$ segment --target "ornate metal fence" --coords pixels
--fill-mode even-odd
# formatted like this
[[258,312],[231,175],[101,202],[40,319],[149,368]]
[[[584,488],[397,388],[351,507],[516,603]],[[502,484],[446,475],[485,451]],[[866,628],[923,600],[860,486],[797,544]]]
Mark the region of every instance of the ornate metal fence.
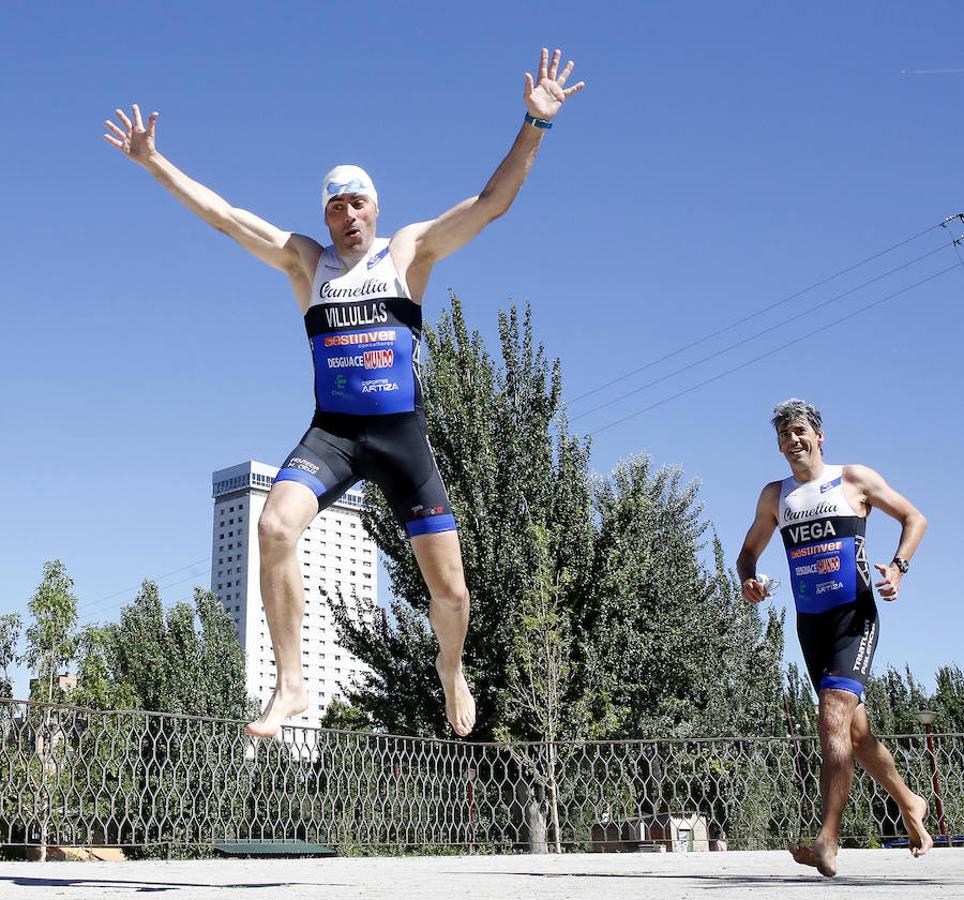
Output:
[[[787,840],[814,835],[819,827],[819,747],[814,738],[740,738],[497,745],[286,727],[283,741],[256,741],[246,737],[240,722],[134,711],[112,712],[0,700],[0,845],[210,846],[221,841],[301,840],[332,845],[342,850],[473,849],[487,852],[523,849],[633,850],[660,843],[701,847],[713,840],[725,840],[731,850],[783,847]],[[932,755],[922,734],[885,737],[909,786],[929,800],[931,829],[938,831],[933,775],[939,773],[946,832],[964,832],[964,734],[936,735]],[[881,788],[859,771],[842,830],[857,844],[868,845],[904,834],[897,808]]]

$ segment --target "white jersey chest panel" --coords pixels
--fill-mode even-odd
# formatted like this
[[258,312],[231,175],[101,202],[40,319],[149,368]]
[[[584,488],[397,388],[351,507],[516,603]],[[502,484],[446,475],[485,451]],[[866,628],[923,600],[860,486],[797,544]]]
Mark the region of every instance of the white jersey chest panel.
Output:
[[809,522],[829,517],[860,517],[848,501],[843,484],[843,465],[825,465],[819,477],[809,482],[801,484],[792,476],[782,481],[779,509],[779,528],[792,524]]
[[364,257],[350,268],[341,260],[333,246],[324,248],[315,271],[309,307],[335,303],[346,303],[395,297],[411,299],[406,283],[398,273],[391,255],[389,238],[376,238]]

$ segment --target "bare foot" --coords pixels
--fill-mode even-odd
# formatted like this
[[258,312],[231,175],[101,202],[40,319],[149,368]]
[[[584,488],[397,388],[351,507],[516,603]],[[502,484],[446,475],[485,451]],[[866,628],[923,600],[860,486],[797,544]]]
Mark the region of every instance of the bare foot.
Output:
[[245,730],[248,735],[255,737],[270,738],[275,736],[286,718],[304,712],[307,708],[307,692],[303,685],[298,688],[276,689],[271,699],[258,719],[246,726]]
[[441,652],[436,659],[436,668],[445,694],[446,710],[447,717],[453,729],[459,736],[464,737],[470,733],[475,724],[476,714],[475,702],[471,694],[464,676],[461,665],[451,668],[443,664]]
[[836,848],[816,842],[809,846],[805,845],[791,844],[788,848],[795,861],[801,864],[815,867],[824,877],[834,877],[836,873]]
[[915,800],[911,809],[902,812],[902,819],[907,829],[911,852],[914,857],[920,857],[927,853],[933,846],[933,839],[926,829],[923,821],[927,814],[928,808],[926,800],[919,795],[915,795]]

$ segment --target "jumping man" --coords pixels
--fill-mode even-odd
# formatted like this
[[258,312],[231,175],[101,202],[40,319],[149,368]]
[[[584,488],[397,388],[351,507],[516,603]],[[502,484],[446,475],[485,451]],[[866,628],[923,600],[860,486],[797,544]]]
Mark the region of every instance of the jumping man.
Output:
[[911,791],[897,773],[892,755],[872,734],[862,696],[879,635],[878,620],[864,540],[867,515],[877,507],[903,526],[898,548],[890,564],[873,564],[882,578],[875,584],[884,600],[896,601],[902,579],[927,527],[926,518],[874,470],[858,465],[828,465],[823,460],[824,435],[820,413],[810,404],[794,398],[775,407],[773,420],[779,448],[791,467],[791,477],[765,485],[737,563],[744,599],[757,604],[767,596],[764,585],[756,579],[756,563],[778,526],[786,549],[797,616],[797,631],[809,674],[819,697],[819,733],[822,754],[821,787],[823,818],[821,831],[811,846],[793,845],[789,849],[797,862],[816,867],[824,876],[835,876],[840,822],[852,786],[854,758],[890,794],[900,809],[914,856],[923,856],[934,844],[923,823],[928,808],[925,800]]
[[536,78],[526,72],[524,88],[525,120],[509,152],[479,195],[466,199],[434,220],[407,225],[388,239],[375,237],[379,198],[369,174],[355,166],[337,166],[325,176],[322,187],[323,212],[332,243],[327,248],[308,236],[283,231],[252,213],[237,208],[175,167],[155,149],[156,111],[144,126],[137,104],[130,115],[115,109],[119,124],[108,120],[106,140],[148,171],[169,192],[202,219],[287,276],[304,317],[314,362],[316,409],[310,427],[279,472],[259,522],[260,584],[276,662],[275,694],[258,719],[247,726],[249,735],[272,737],[287,717],[302,713],[308,706],[301,660],[300,633],[304,610],[304,588],[296,554],[296,542],[314,517],[360,479],[372,480],[382,489],[400,525],[405,528],[431,598],[430,619],[440,645],[436,665],[444,691],[447,717],[457,735],[468,735],[475,722],[475,704],[463,674],[462,653],[470,612],[455,520],[428,442],[418,369],[422,301],[434,264],[464,246],[511,206],[526,177],[546,133],[566,99],[584,87],[583,81],[566,88],[574,62],[559,70],[561,51],[542,50]]

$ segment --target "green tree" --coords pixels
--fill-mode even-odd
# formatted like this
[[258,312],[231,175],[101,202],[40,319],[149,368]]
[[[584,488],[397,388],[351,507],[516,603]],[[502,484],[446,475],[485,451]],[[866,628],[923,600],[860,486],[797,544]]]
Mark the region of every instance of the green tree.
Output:
[[[540,629],[543,650],[565,648],[567,660],[555,670],[565,681],[566,713],[583,714],[574,697],[585,697],[596,730],[611,737],[732,732],[736,728],[772,733],[779,717],[782,620],[771,613],[765,618],[742,601],[733,574],[726,569],[718,542],[712,569],[700,562],[706,523],[694,483],[684,487],[679,469],[655,469],[645,455],[621,463],[608,478],[589,478],[589,443],[570,434],[561,399],[561,371],[534,340],[531,311],[499,313],[499,361],[490,356],[479,334],[469,332],[457,297],[428,334],[425,400],[431,440],[458,519],[466,576],[472,597],[472,623],[466,645],[466,668],[479,706],[476,734],[485,740],[496,733],[544,734],[545,714],[530,707],[526,726],[511,698],[521,698],[510,661],[520,659],[519,629]],[[350,615],[348,603],[333,603],[341,643],[372,667],[367,679],[350,693],[351,702],[388,731],[447,734],[433,665],[434,644],[426,618],[429,598],[407,543],[379,492],[369,490],[365,524],[384,553],[395,600],[391,622]],[[553,612],[536,616],[530,605],[550,599]]]
[[789,663],[786,675],[785,698],[785,713],[789,718],[795,732],[803,736],[813,736],[817,734],[817,716],[816,707],[817,699],[812,687],[809,677],[806,673],[801,673],[796,663]]
[[145,581],[133,602],[122,608],[119,623],[105,627],[103,634],[104,647],[96,650],[103,656],[108,678],[115,687],[128,686],[139,708],[152,711],[185,713],[211,717],[242,718],[253,710],[246,695],[244,658],[233,621],[214,595],[200,588],[194,590],[193,604],[179,603],[165,612],[156,583]]
[[[27,605],[33,620],[26,630],[26,650],[23,659],[36,675],[30,698],[50,704],[64,699],[56,677],[74,657],[77,645],[77,602],[73,592],[73,583],[61,561],[55,560],[45,564],[41,583]],[[56,825],[61,807],[55,804],[62,770],[55,761],[69,739],[67,733],[59,727],[58,720],[50,706],[28,709],[27,717],[34,736],[35,756],[31,763],[43,802],[37,815],[40,837],[40,859],[45,860],[50,829]]]
[[[531,311],[499,314],[500,366],[492,360],[479,334],[468,332],[459,301],[453,297],[451,308],[425,336],[429,350],[425,395],[430,437],[457,518],[467,582],[472,598],[472,623],[466,644],[466,672],[477,698],[477,737],[492,738],[506,684],[505,661],[511,653],[516,609],[530,586],[533,558],[530,526],[544,527],[547,537],[548,571],[567,571],[566,590],[570,604],[586,602],[592,547],[592,512],[588,486],[588,445],[570,436],[560,415],[561,378],[557,361],[550,363],[533,338]],[[433,661],[436,653],[427,618],[429,597],[406,540],[378,490],[368,490],[364,523],[384,553],[394,595],[391,622],[350,615],[349,604],[335,600],[333,610],[341,644],[365,661],[372,670],[360,687],[349,691],[350,702],[390,732],[449,735]]]
[[198,639],[202,678],[202,688],[205,699],[202,707],[208,710],[207,715],[233,718],[244,717],[258,710],[258,703],[248,698],[245,688],[246,676],[244,652],[240,645],[236,626],[232,618],[212,592],[196,588],[194,594],[195,611],[199,626]]
[[533,554],[530,583],[523,591],[519,602],[511,612],[509,654],[505,661],[505,686],[500,695],[498,737],[503,740],[555,741],[565,738],[586,738],[591,728],[587,696],[581,696],[575,653],[575,624],[571,605],[566,603],[567,570],[554,570],[551,563],[548,535],[543,527],[532,526],[529,547]]
[[883,674],[869,679],[866,686],[865,699],[869,717],[876,734],[917,734],[920,730],[920,725],[915,716],[916,711],[928,707],[931,702],[922,686],[916,679],[908,666],[903,674],[892,666],[888,666]]
[[102,625],[90,625],[81,630],[78,646],[78,684],[69,694],[68,699],[72,704],[99,710],[113,710],[136,708],[140,703],[130,682],[115,679],[114,664],[116,641],[116,626],[112,624]]
[[17,658],[17,647],[19,642],[22,623],[22,619],[18,613],[9,613],[0,616],[0,699],[8,699],[13,697],[13,686],[9,668]]
[[125,605],[121,610],[119,623],[111,629],[112,675],[115,681],[129,683],[133,689],[139,707],[148,710],[161,711],[166,709],[171,692],[170,682],[172,674],[170,662],[167,656],[168,646],[164,612],[158,588],[155,583],[145,580],[132,603]]
[[650,458],[638,456],[620,463],[609,478],[596,480],[595,499],[599,522],[595,556],[592,600],[585,630],[588,662],[595,684],[594,694],[609,698],[616,725],[610,737],[704,736],[739,733],[773,733],[781,679],[782,621],[772,613],[764,623],[757,609],[743,602],[734,575],[726,570],[719,542],[714,543],[715,567],[709,572],[700,561],[701,539],[709,524],[703,519],[697,484],[683,485],[681,470],[667,466],[654,471]]
[[341,730],[355,732],[367,732],[372,730],[371,721],[364,712],[339,698],[334,698],[325,709],[320,722],[320,727],[324,729]]
[[[542,844],[541,838],[534,840],[534,832],[542,833],[542,810],[536,798],[544,792],[553,831],[555,852],[561,853],[560,808],[561,777],[571,745],[558,746],[561,739],[584,739],[605,730],[605,722],[596,722],[591,718],[589,698],[585,694],[586,682],[578,677],[579,661],[575,652],[575,631],[574,608],[568,597],[570,574],[567,568],[555,566],[547,529],[540,525],[531,525],[528,547],[532,554],[530,584],[526,587],[509,623],[512,635],[505,665],[505,686],[500,695],[499,721],[494,734],[508,749],[531,787],[522,799],[526,809],[531,844]],[[518,741],[538,741],[533,746]]]
[[60,560],[45,563],[42,581],[27,605],[33,619],[26,632],[27,647],[24,660],[37,676],[32,697],[50,703],[61,698],[56,677],[74,657],[77,645],[77,601],[73,591],[73,582]]
[[935,676],[936,686],[936,692],[933,699],[933,707],[938,713],[939,717],[937,721],[941,731],[963,733],[964,729],[964,673],[958,665],[947,665],[939,668]]
[[[234,821],[244,817],[245,790],[227,766],[198,766],[199,761],[224,759],[239,753],[239,727],[216,722],[150,715],[146,712],[184,713],[201,717],[239,719],[255,710],[245,695],[244,659],[232,620],[213,594],[196,587],[192,603],[179,603],[165,611],[156,584],[146,580],[134,600],[122,608],[119,622],[87,628],[82,635],[78,686],[71,699],[96,709],[138,708],[144,712],[118,718],[91,713],[81,738],[91,749],[82,760],[70,784],[92,784],[91,790],[79,793],[82,805],[95,798],[85,821],[98,821],[128,842],[159,840],[164,827],[164,838],[175,842],[208,841],[223,825],[219,817],[228,808]],[[195,797],[207,798],[190,818],[177,814],[165,820],[166,811],[178,811]],[[131,818],[126,811],[139,807],[141,823],[151,823],[146,832],[129,833]],[[97,799],[99,784],[111,786],[107,799]],[[128,748],[121,757],[114,751],[119,745]]]
[[708,639],[716,642],[707,647],[707,656],[715,662],[716,677],[711,680],[709,701],[704,717],[704,733],[715,735],[779,735],[784,733],[785,721],[782,684],[785,614],[769,606],[762,612],[744,600],[741,585],[734,571],[726,567],[723,548],[715,533],[713,537],[714,571],[710,575],[712,589],[708,598],[710,611],[715,611],[718,621],[716,630],[710,625]]

